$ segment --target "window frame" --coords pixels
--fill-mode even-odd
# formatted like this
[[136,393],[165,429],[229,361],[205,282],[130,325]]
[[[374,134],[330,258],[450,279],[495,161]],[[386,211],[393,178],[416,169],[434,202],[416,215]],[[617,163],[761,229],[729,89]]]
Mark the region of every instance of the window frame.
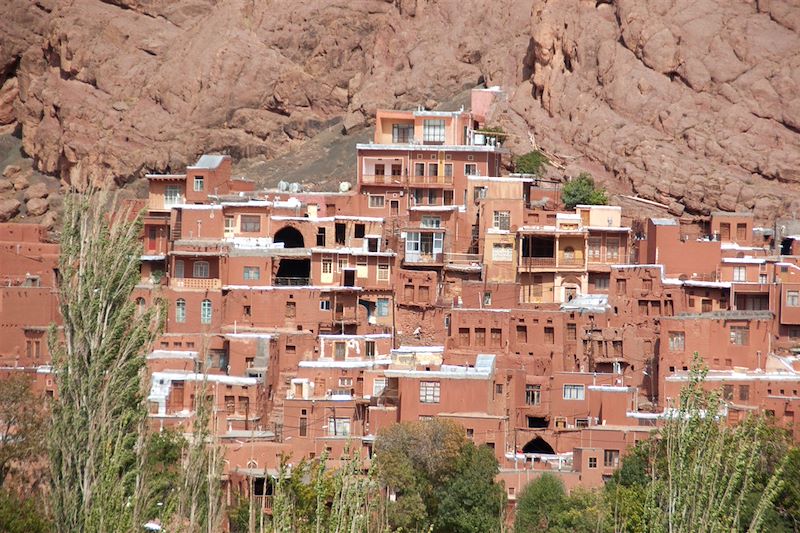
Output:
[[562,390],[562,399],[566,400],[575,401],[581,401],[585,400],[585,385],[581,384],[564,384]]
[[212,323],[213,318],[213,306],[211,300],[205,298],[201,303],[201,324],[207,325]]
[[200,279],[210,279],[210,262],[203,260],[198,261],[194,261],[192,266],[192,270],[193,278]]
[[421,380],[419,383],[419,399],[420,403],[429,404],[436,404],[440,403],[441,397],[441,385],[440,381],[425,381]]

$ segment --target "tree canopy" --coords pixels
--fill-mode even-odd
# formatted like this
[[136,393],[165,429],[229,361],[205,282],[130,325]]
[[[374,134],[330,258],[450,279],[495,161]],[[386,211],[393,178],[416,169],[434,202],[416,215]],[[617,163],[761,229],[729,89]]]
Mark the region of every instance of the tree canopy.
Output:
[[526,174],[540,175],[544,172],[545,166],[549,163],[549,159],[540,150],[535,150],[518,157],[515,161],[515,172]]
[[608,201],[605,189],[596,186],[594,180],[590,174],[586,173],[581,173],[578,177],[571,179],[565,183],[562,189],[562,201],[567,209],[573,209],[578,205],[605,205]]

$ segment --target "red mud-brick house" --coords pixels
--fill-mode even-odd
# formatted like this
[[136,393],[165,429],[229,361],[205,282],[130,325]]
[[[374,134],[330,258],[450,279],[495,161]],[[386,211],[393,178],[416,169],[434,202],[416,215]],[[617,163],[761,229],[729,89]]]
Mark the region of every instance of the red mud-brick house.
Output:
[[[147,175],[150,190],[144,215],[141,279],[133,296],[142,307],[162,297],[168,308],[166,328],[148,356],[150,418],[153,426],[191,429],[198,394],[212,399],[214,429],[226,449],[227,490],[254,494],[268,511],[272,480],[285,456],[291,462],[326,454],[335,466],[346,450],[360,450],[366,466],[379,431],[394,423],[438,417],[456,421],[472,441],[493,448],[510,501],[543,470],[554,472],[570,487],[600,485],[614,470],[627,449],[655,429],[684,384],[695,352],[711,370],[705,386],[722,390],[727,418],[733,423],[750,410],[766,410],[788,425],[794,422],[800,387],[800,269],[791,232],[756,226],[752,214],[716,212],[701,220],[654,218],[631,221],[619,206],[579,206],[570,212],[560,208],[560,185],[529,175],[501,175],[506,149],[485,128],[499,90],[474,91],[472,111],[377,111],[373,142],[357,145],[356,187],[331,194],[258,189],[253,181],[232,177],[232,160],[226,155],[203,155],[182,174]],[[2,374],[24,371],[37,376],[41,390],[53,390],[43,333],[58,318],[56,276],[58,247],[36,226],[0,225],[0,319]]]

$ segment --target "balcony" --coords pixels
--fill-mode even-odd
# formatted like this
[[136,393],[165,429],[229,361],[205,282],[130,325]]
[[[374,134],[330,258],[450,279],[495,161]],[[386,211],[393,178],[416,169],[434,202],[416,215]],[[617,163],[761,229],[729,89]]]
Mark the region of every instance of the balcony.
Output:
[[556,257],[521,257],[519,265],[520,269],[549,268],[554,268],[556,265]]
[[180,205],[185,204],[185,199],[183,195],[165,197],[160,195],[151,195],[148,202],[148,206],[149,210],[166,211],[170,210],[174,207]]
[[410,184],[417,185],[451,185],[453,182],[453,176],[410,176],[408,180]]
[[169,287],[175,289],[187,289],[210,290],[221,289],[221,280],[218,278],[170,278]]
[[310,278],[306,277],[276,277],[273,284],[276,286],[306,286],[310,285]]
[[361,182],[365,184],[397,185],[403,185],[407,180],[401,175],[366,174],[362,174]]
[[558,263],[558,267],[578,267],[583,268],[585,264],[583,258],[579,257],[571,256],[567,256],[563,254],[559,256]]
[[439,252],[435,253],[413,252],[405,251],[404,263],[409,264],[443,264],[443,253]]
[[254,495],[253,498],[253,504],[254,508],[266,513],[271,513],[273,506],[273,495]]

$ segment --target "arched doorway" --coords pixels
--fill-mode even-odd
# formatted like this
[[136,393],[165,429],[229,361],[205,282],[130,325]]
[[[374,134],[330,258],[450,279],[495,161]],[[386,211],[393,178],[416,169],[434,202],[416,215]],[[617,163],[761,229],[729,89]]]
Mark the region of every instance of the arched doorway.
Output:
[[571,301],[581,294],[581,283],[579,279],[573,276],[570,276],[565,278],[561,285],[564,287],[564,302],[569,302]]
[[304,239],[302,233],[294,227],[286,226],[277,232],[274,237],[274,243],[283,243],[285,248],[304,248]]
[[528,442],[523,448],[523,453],[538,454],[546,454],[555,455],[556,453],[552,447],[541,437],[537,436],[537,437]]

